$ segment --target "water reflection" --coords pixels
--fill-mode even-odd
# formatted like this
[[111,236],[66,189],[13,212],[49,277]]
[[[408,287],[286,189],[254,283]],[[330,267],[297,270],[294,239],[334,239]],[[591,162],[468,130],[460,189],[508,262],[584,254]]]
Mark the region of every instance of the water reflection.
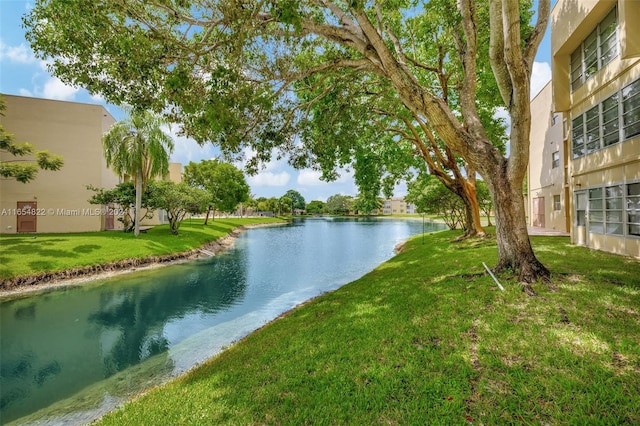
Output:
[[285,227],[256,229],[242,235],[233,251],[209,260],[182,264],[151,271],[143,271],[85,286],[65,289],[2,303],[0,330],[1,379],[0,414],[4,424],[70,397],[76,398],[63,411],[77,410],[90,399],[84,396],[90,390],[98,395],[93,404],[100,404],[105,397],[124,396],[142,386],[151,384],[150,376],[160,380],[188,369],[297,304],[356,279],[390,257],[395,244],[422,230],[422,222],[392,221],[307,220]]
[[98,381],[106,378],[159,354],[165,354],[167,367],[172,367],[172,361],[166,357],[170,344],[175,344],[193,332],[205,328],[214,321],[203,321],[182,333],[173,333],[169,338],[164,331],[166,324],[196,314],[201,317],[226,309],[243,296],[246,286],[244,270],[236,267],[239,260],[232,255],[217,257],[215,265],[210,261],[202,261],[110,280],[101,285],[57,291],[37,297],[2,303],[1,347],[2,365],[0,372],[2,387],[0,402],[3,423],[33,411],[34,404],[42,406],[67,397]]

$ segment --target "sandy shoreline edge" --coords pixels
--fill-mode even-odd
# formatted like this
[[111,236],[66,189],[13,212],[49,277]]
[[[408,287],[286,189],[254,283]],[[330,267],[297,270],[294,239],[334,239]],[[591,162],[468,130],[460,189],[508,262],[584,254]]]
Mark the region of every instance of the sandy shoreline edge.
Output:
[[138,271],[148,270],[210,257],[217,255],[232,248],[240,234],[249,229],[283,225],[287,222],[240,225],[231,230],[227,235],[206,244],[198,248],[184,252],[128,259],[103,264],[93,265],[53,272],[43,272],[36,274],[5,279],[0,282],[0,299],[12,298],[19,296],[50,289],[81,285],[85,283]]

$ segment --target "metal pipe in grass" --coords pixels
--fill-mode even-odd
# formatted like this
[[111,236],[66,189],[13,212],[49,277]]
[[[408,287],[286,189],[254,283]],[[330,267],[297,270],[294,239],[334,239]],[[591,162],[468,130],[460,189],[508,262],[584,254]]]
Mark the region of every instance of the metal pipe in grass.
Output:
[[490,275],[501,290],[504,291],[504,288],[499,282],[495,276],[492,272],[484,262],[482,262],[482,263],[484,267]]

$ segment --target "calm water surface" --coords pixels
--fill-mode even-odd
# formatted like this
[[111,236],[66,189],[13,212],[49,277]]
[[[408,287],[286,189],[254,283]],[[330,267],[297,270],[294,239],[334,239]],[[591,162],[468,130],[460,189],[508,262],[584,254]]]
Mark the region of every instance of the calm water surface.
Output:
[[[288,226],[253,229],[241,235],[233,250],[214,258],[120,276],[86,285],[58,290],[0,303],[0,423],[81,424],[89,422],[141,390],[182,373],[216,354],[220,350],[305,300],[355,280],[392,256],[396,244],[422,231],[422,221],[380,220],[306,219]],[[442,225],[427,223],[427,232],[442,229]]]

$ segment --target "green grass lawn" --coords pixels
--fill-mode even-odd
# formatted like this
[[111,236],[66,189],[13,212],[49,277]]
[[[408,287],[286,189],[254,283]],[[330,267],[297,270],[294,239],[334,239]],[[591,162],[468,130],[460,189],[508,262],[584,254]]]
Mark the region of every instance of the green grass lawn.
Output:
[[407,243],[406,250],[361,279],[314,300],[252,334],[187,375],[152,391],[102,419],[105,425],[209,424],[381,424],[448,425],[463,424],[640,424],[640,264],[635,260],[573,246],[563,237],[532,237],[537,255],[552,271],[551,283],[534,285],[537,296],[527,296],[514,281],[499,276],[507,291],[500,291],[490,277],[483,274],[482,262],[492,265],[496,260],[495,240],[486,239],[449,244],[459,233],[448,231],[428,236],[425,246],[418,237]]
[[224,218],[211,221],[205,226],[202,219],[186,219],[181,225],[179,235],[175,236],[170,233],[168,225],[160,225],[152,228],[146,233],[141,233],[137,239],[133,234],[116,231],[58,234],[38,234],[4,235],[0,236],[0,279],[3,279],[42,272],[52,272],[79,267],[114,262],[120,260],[188,251],[225,236],[233,229],[239,226],[261,223],[282,222],[282,219],[270,218]]

